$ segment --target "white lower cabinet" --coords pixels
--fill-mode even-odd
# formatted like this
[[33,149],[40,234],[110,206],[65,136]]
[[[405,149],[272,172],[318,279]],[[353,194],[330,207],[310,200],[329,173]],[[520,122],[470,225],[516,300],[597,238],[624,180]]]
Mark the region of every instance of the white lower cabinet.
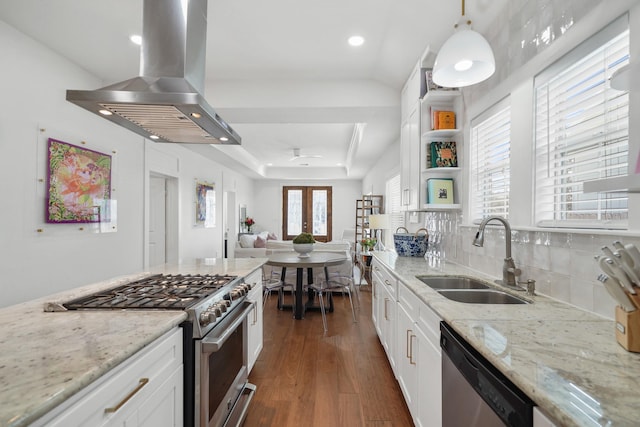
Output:
[[397,296],[397,280],[383,267],[374,259],[372,263],[372,281],[375,287],[377,306],[373,309],[377,311],[377,330],[380,341],[384,348],[393,371],[396,372],[396,348]]
[[401,281],[398,286],[398,313],[397,346],[398,350],[397,361],[397,378],[416,426],[427,427],[436,427],[442,425],[441,406],[441,352],[439,342],[439,326],[440,318],[410,290]]
[[176,328],[154,342],[86,388],[81,395],[74,397],[73,403],[55,412],[53,419],[41,420],[34,424],[59,427],[88,426],[165,427],[183,426],[183,369],[182,328]]
[[254,303],[254,308],[249,315],[247,325],[247,338],[248,342],[247,349],[247,366],[250,373],[263,347],[263,317],[262,288],[261,271],[257,270],[244,278],[245,283],[251,284],[252,288],[248,295],[248,300]]

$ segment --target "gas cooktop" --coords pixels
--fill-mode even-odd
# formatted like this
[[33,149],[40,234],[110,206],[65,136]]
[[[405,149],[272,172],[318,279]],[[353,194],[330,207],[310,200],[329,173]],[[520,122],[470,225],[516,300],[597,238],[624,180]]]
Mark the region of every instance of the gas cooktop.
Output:
[[205,275],[159,274],[140,279],[132,282],[63,303],[62,306],[68,310],[119,309],[152,309],[185,310],[220,291],[237,280],[237,276],[219,275]]

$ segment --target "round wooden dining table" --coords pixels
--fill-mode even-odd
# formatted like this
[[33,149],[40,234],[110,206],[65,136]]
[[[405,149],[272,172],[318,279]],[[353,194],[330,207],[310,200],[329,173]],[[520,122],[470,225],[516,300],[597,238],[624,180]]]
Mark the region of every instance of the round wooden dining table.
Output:
[[[308,285],[313,283],[313,268],[319,268],[323,267],[325,270],[325,276],[328,280],[328,274],[327,267],[339,265],[348,260],[347,254],[340,252],[332,252],[314,251],[310,252],[308,257],[302,257],[296,252],[292,251],[290,252],[279,252],[269,255],[266,264],[269,265],[282,268],[281,278],[284,280],[287,268],[297,268],[296,281],[295,304],[294,317],[297,319],[303,319],[305,310],[312,307],[312,300],[310,304],[303,304],[303,281],[304,269],[307,268]],[[330,311],[332,311],[332,302],[331,300]]]

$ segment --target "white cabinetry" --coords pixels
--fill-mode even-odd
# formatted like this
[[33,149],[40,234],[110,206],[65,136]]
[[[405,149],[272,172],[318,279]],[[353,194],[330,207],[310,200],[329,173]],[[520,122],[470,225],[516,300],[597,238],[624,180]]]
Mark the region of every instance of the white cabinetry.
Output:
[[43,419],[35,424],[59,427],[84,426],[137,426],[142,427],[183,426],[183,375],[182,328],[176,328],[154,342],[86,388],[81,394],[73,397],[73,403],[54,414],[54,418],[49,421]]
[[439,326],[440,318],[410,290],[400,281],[398,287],[398,300],[397,345],[398,350],[397,363],[397,378],[416,426],[427,427],[442,426],[441,405],[441,354],[439,342]]
[[377,331],[381,342],[389,360],[392,369],[396,372],[396,361],[395,344],[397,305],[397,281],[374,257],[372,271],[372,281],[376,287],[377,313]]
[[417,210],[420,202],[419,187],[420,153],[420,104],[419,100],[420,86],[420,68],[416,67],[409,78],[404,87],[401,96],[401,205],[404,210]]
[[252,288],[248,295],[248,300],[254,303],[254,310],[248,315],[247,329],[248,327],[247,336],[248,343],[247,348],[247,366],[250,373],[263,347],[263,316],[262,289],[261,272],[257,270],[245,277],[244,281],[252,286]]
[[[435,210],[460,209],[460,190],[461,192],[460,178],[463,142],[463,134],[460,128],[463,119],[460,113],[462,98],[459,90],[435,90],[427,93],[420,102],[421,117],[420,126],[422,130],[420,145],[422,154],[419,158],[420,166],[420,181],[421,209],[430,211]],[[454,180],[454,203],[446,204],[438,204],[428,203],[427,194],[427,181],[431,178],[450,178]],[[432,167],[431,160],[431,142],[449,142],[456,142],[457,167]],[[433,118],[433,111],[454,111],[456,127],[452,129],[434,129]]]

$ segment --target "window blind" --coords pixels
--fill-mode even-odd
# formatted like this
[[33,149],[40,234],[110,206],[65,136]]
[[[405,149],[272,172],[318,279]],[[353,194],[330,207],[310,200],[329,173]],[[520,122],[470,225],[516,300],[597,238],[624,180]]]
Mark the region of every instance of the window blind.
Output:
[[393,239],[393,234],[398,227],[404,226],[404,212],[402,211],[401,196],[401,182],[400,175],[398,174],[389,179],[386,183],[387,206],[386,211],[390,216],[390,223],[391,229],[384,233],[384,245],[390,248],[394,246]]
[[578,60],[573,54],[571,62],[553,66],[553,72],[545,72],[535,80],[535,213],[536,223],[541,226],[588,228],[625,228],[628,217],[626,193],[582,193],[582,186],[584,181],[627,175],[628,147],[628,93],[611,89],[608,81],[612,73],[629,62],[629,33],[627,24],[624,29],[611,36],[611,28],[605,29],[606,41],[601,33],[578,47],[583,52]]
[[471,190],[472,216],[474,220],[480,220],[489,216],[501,216],[507,219],[509,213],[511,117],[509,100],[505,99],[491,108],[471,122]]

